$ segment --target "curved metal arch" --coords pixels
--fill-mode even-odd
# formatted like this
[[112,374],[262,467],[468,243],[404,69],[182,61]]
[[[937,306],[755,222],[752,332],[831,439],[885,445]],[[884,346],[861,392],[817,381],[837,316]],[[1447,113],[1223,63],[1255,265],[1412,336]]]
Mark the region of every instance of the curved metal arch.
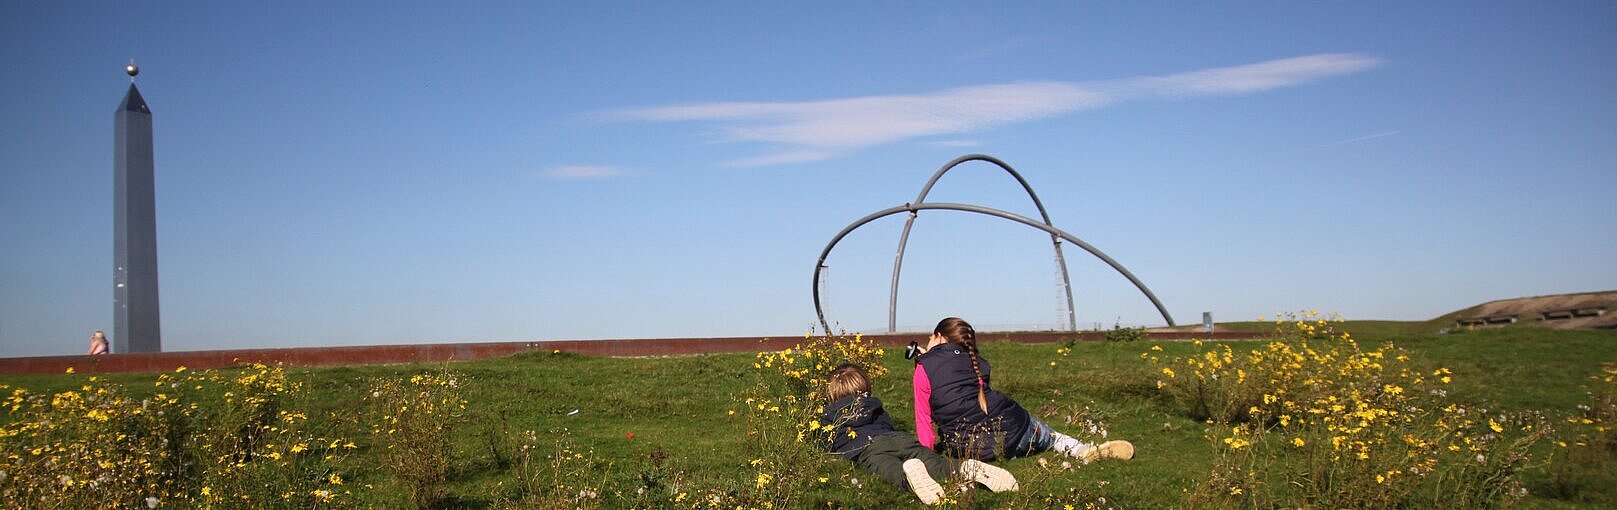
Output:
[[[969,154],[959,157],[944,165],[934,173],[921,190],[913,204],[925,203],[925,198],[937,181],[947,172],[957,166],[970,161],[983,161],[996,165],[1010,174],[1023,188],[1032,200],[1045,224],[1053,227],[1053,223],[1042,203],[1027,181],[1022,176],[1006,163],[991,156],[980,154]],[[892,333],[896,332],[896,310],[901,268],[909,234],[917,217],[913,209],[906,220],[898,245],[891,279],[888,332]],[[1065,294],[1069,321],[1069,330],[1077,330],[1070,279],[1059,237],[1052,234],[1051,239]]]
[[1152,292],[1128,270],[1096,248],[1072,235],[1054,227],[1016,214],[996,209],[967,204],[947,203],[920,203],[897,206],[872,213],[847,226],[828,243],[817,260],[813,276],[813,299],[817,316],[824,331],[830,333],[830,327],[824,316],[819,290],[820,273],[829,254],[836,244],[855,229],[877,219],[902,212],[916,213],[917,211],[931,209],[965,211],[993,216],[1018,222],[1044,231],[1079,246],[1111,266],[1137,287],[1154,305],[1170,327],[1177,326],[1170,314]]

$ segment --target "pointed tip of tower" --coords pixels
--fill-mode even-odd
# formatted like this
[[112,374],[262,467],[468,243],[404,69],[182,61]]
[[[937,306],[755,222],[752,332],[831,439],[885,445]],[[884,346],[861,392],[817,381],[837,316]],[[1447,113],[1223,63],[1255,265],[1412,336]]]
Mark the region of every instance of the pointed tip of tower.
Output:
[[119,111],[128,111],[151,114],[148,106],[135,85],[132,82],[125,97],[119,107]]

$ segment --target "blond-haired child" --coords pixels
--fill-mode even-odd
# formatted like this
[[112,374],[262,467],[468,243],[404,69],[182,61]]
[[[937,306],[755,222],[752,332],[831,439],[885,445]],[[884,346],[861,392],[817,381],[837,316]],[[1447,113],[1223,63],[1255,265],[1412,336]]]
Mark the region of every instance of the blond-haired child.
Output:
[[856,364],[843,364],[829,374],[826,388],[828,402],[823,409],[823,420],[831,429],[822,442],[823,447],[878,475],[895,486],[911,490],[925,504],[934,504],[942,498],[944,490],[938,481],[957,471],[966,479],[979,483],[996,492],[1017,490],[1015,477],[1005,470],[973,459],[964,460],[953,470],[949,460],[919,443],[915,436],[895,429],[880,400],[870,394],[869,375]]

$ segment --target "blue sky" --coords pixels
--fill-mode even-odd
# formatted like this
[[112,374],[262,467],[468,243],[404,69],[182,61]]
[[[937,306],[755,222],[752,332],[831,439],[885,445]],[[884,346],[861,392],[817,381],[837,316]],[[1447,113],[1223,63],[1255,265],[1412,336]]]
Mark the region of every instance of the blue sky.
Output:
[[[815,320],[809,289],[815,258],[835,233],[866,214],[910,201],[934,170],[958,156],[978,152],[1005,160],[1027,178],[1060,227],[1112,256],[1150,286],[1178,321],[1246,320],[1309,307],[1357,319],[1421,320],[1494,298],[1617,289],[1617,29],[1617,5],[1610,2],[1104,2],[962,3],[594,2],[290,2],[0,2],[0,105],[0,356],[82,353],[92,329],[112,330],[112,119],[128,84],[121,67],[132,58],[143,68],[137,83],[154,112],[164,350],[475,341],[804,334]],[[898,311],[900,328],[924,329],[948,314],[988,328],[1059,326],[1064,318],[1047,235],[1011,222],[953,211],[925,211],[909,243]],[[828,318],[850,331],[884,330],[890,267],[903,218],[894,216],[859,229],[836,246],[823,290]],[[1163,323],[1146,298],[1100,261],[1068,246],[1079,326]],[[948,173],[928,198],[1037,215],[1019,186],[992,165],[970,164]]]

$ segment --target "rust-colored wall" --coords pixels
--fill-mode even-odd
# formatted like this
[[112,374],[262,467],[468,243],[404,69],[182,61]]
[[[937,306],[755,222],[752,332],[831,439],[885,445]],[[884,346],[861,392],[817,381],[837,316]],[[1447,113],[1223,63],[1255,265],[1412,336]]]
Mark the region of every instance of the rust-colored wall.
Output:
[[[736,352],[755,352],[785,349],[804,341],[803,336],[789,337],[758,337],[548,341],[291,348],[117,354],[94,356],[83,355],[0,358],[0,374],[61,373],[71,366],[78,373],[167,371],[183,366],[194,369],[230,367],[256,362],[281,363],[290,366],[355,365],[466,360],[504,356],[532,350],[552,350],[594,356],[627,357]],[[981,341],[1014,341],[1030,343],[1052,343],[1070,339],[1098,341],[1105,336],[1102,332],[1022,332],[1018,333],[982,333]],[[1254,338],[1259,335],[1236,333],[1152,332],[1147,335],[1154,340],[1199,338],[1217,340]],[[902,346],[913,340],[924,341],[924,334],[866,335],[876,344],[886,346]]]

